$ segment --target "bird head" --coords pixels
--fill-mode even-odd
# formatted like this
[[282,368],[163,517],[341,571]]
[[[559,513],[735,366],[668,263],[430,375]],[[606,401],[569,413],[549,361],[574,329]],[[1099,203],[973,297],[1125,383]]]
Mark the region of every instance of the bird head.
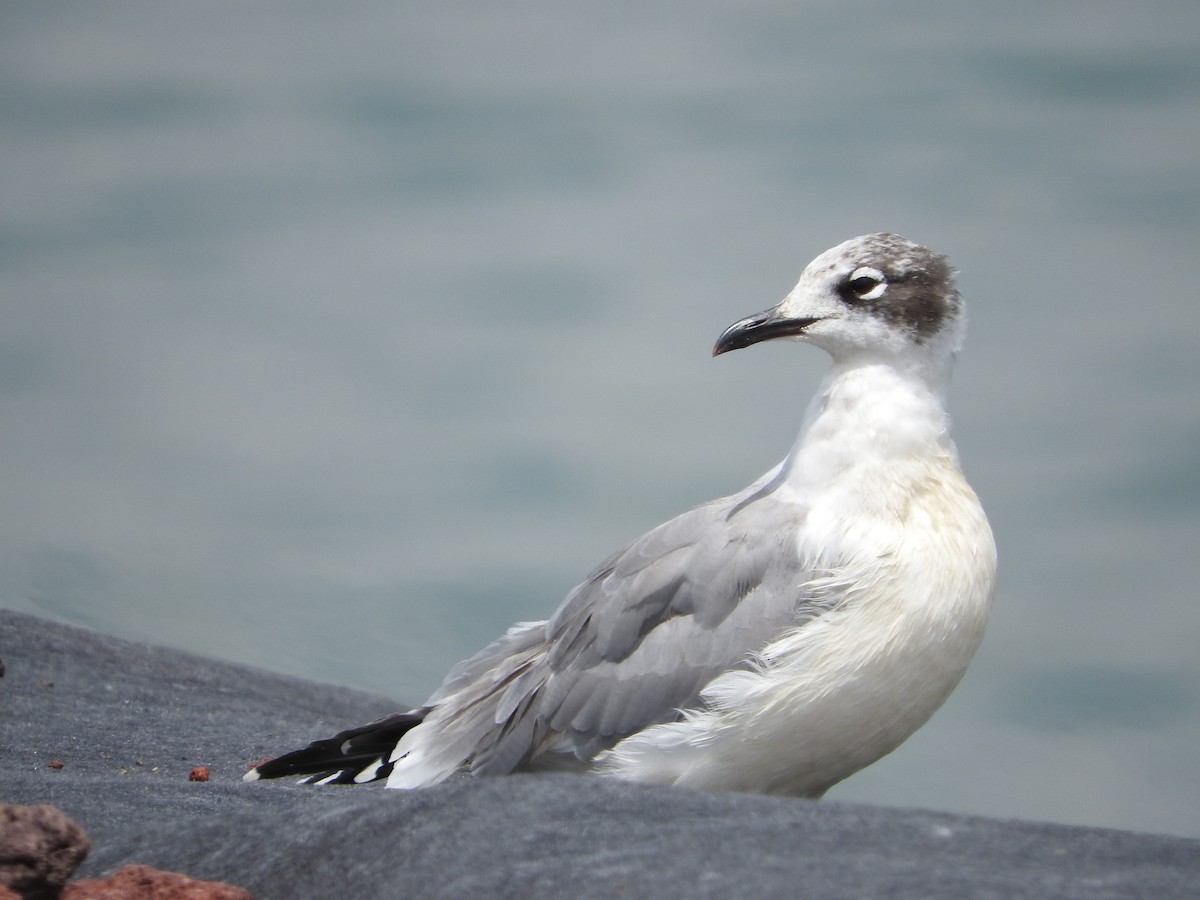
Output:
[[714,346],[713,356],[768,340],[786,338],[808,342],[825,350],[839,362],[861,357],[893,361],[908,360],[920,363],[951,362],[961,342],[964,320],[963,304],[954,283],[954,272],[944,256],[894,234],[878,233],[853,238],[821,254],[807,266],[794,289],[775,307],[737,321],[723,332]]

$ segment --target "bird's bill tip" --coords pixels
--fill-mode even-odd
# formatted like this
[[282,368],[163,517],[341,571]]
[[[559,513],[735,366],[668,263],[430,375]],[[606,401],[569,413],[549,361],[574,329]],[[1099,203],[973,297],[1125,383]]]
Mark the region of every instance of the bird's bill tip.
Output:
[[739,320],[727,328],[718,338],[713,348],[712,355],[717,356],[732,350],[741,349],[756,343],[780,337],[793,337],[802,334],[806,328],[819,320],[815,318],[788,318],[780,315],[776,307]]

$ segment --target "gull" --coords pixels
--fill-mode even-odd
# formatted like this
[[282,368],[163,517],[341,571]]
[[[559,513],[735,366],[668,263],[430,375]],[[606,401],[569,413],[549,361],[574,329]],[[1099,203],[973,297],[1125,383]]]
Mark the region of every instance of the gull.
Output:
[[[535,771],[571,771],[646,783],[818,798],[836,783],[894,750],[937,711],[960,680],[982,639],[994,591],[997,553],[983,508],[961,472],[945,405],[947,382],[966,327],[963,305],[946,257],[896,235],[881,233],[856,237],[817,256],[779,305],[730,325],[716,340],[713,356],[772,339],[812,343],[833,360],[805,412],[798,439],[783,461],[739,493],[703,504],[655,528],[603,561],[546,621],[521,623],[454,669],[424,705],[346,731],[255,767],[246,780],[301,774],[311,783],[359,783],[386,778],[388,788],[421,788],[462,772],[483,776]],[[790,391],[775,387],[778,406],[790,403]]]

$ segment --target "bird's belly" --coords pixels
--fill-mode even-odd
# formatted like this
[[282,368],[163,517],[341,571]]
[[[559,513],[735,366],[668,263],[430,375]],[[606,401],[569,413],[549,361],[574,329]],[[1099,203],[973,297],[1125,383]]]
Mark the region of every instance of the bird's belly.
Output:
[[699,784],[710,779],[727,789],[819,797],[831,786],[897,748],[939,708],[961,678],[983,635],[986,604],[982,598],[965,598],[961,617],[929,617],[912,610],[859,607],[831,613],[765,647],[760,668],[747,673],[730,673],[713,681],[705,695],[715,701],[713,759],[689,781]]

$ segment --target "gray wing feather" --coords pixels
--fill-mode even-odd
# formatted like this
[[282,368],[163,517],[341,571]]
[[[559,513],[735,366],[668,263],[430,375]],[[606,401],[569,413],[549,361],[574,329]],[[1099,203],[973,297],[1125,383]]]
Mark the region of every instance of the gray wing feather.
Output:
[[805,513],[801,507],[775,499],[770,491],[747,492],[700,506],[650,531],[603,562],[565,601],[548,622],[518,627],[454,669],[429,703],[458,707],[451,714],[459,748],[468,741],[473,749],[463,762],[476,772],[499,775],[517,768],[563,764],[562,754],[574,756],[577,764],[628,735],[656,723],[678,719],[680,710],[697,703],[701,689],[719,673],[747,664],[754,653],[782,631],[806,618],[800,586],[807,578],[796,556],[795,533]]

